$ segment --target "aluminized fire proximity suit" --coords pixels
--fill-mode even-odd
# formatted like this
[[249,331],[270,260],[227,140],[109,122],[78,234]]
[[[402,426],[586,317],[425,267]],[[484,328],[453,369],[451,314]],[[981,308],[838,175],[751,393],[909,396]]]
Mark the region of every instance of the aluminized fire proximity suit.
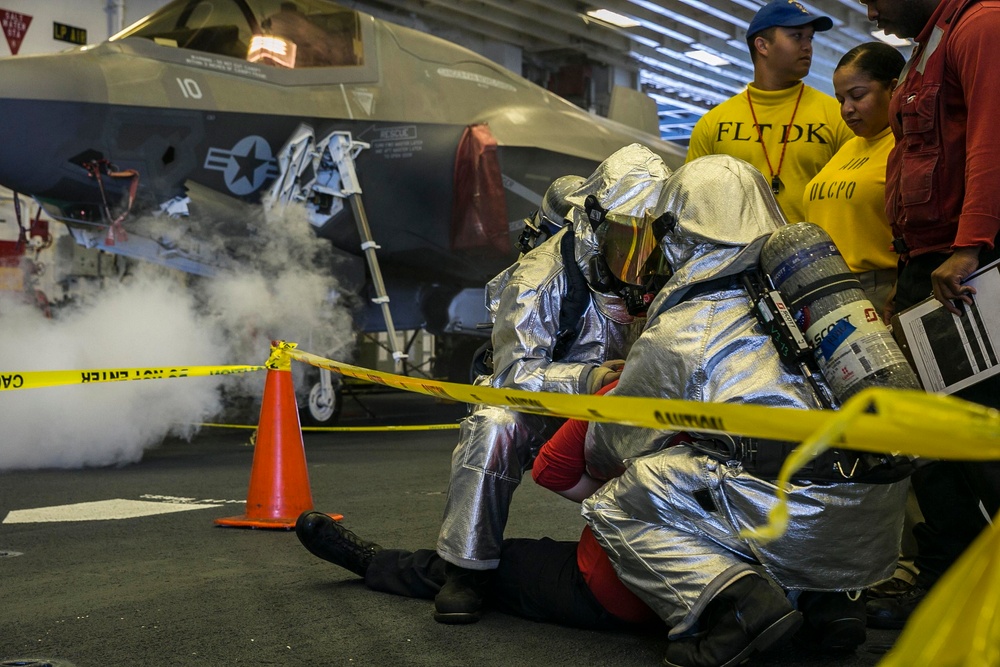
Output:
[[[906,490],[903,483],[886,484],[793,482],[788,495],[790,521],[786,535],[766,545],[738,537],[741,529],[763,525],[777,498],[774,481],[756,477],[740,465],[723,463],[684,444],[664,448],[677,433],[594,423],[588,433],[587,459],[594,477],[615,478],[584,502],[583,512],[624,582],[672,627],[671,639],[688,632],[715,594],[760,566],[786,590],[834,591],[865,588],[891,575],[898,552]],[[695,401],[820,409],[815,393],[804,378],[785,369],[772,342],[757,324],[747,293],[735,276],[758,264],[759,250],[771,232],[784,222],[761,174],[743,161],[717,154],[696,160],[677,170],[668,182],[656,213],[671,212],[677,222],[659,244],[675,273],[650,306],[646,328],[631,351],[614,395],[658,396]]]
[[[669,172],[659,157],[635,143],[611,155],[568,199],[574,206],[567,219],[573,224],[530,252],[487,285],[487,304],[493,323],[493,375],[480,377],[477,382],[497,388],[569,393],[587,393],[592,374],[607,371],[600,365],[607,360],[623,359],[639,333],[643,320],[631,317],[619,295],[600,293],[589,287],[590,259],[598,252],[597,241],[583,208],[585,198],[592,193],[609,213],[641,215],[656,204]],[[472,570],[496,569],[510,502],[525,469],[529,469],[541,445],[557,430],[563,420],[488,406],[477,406],[461,425],[459,441],[452,458],[452,469],[443,522],[437,545],[438,554],[448,562]],[[562,302],[566,294],[568,281],[560,249],[562,236],[573,232],[576,263],[588,279],[589,303],[578,326],[578,334],[560,357],[554,358]]]

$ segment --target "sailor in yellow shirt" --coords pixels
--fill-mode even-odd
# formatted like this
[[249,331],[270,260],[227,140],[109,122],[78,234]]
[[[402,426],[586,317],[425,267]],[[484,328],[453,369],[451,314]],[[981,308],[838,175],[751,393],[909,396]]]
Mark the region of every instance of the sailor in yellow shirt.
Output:
[[879,42],[871,42],[851,49],[841,60],[834,72],[834,86],[844,120],[855,134],[808,184],[802,198],[805,219],[824,228],[835,242],[848,266],[859,278],[870,299],[877,308],[882,309],[895,281],[898,256],[892,249],[892,234],[885,212],[885,180],[887,156],[896,142],[889,126],[888,109],[890,96],[905,60],[895,48]]
[[708,154],[727,154],[742,159],[758,168],[768,180],[787,219],[792,222],[803,220],[802,197],[806,185],[853,135],[840,116],[839,106],[833,98],[802,83],[811,65],[813,35],[817,31],[829,30],[833,23],[828,17],[811,14],[798,3],[785,0],[772,0],[755,15],[747,30],[747,41],[754,67],[754,79],[743,92],[718,105],[699,120],[693,130],[687,155],[687,162]]

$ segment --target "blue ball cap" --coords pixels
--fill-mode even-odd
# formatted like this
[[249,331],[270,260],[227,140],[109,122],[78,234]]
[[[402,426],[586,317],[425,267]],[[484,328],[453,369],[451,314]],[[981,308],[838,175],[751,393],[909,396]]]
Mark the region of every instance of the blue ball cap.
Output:
[[772,0],[759,10],[750,23],[747,30],[747,36],[750,37],[765,29],[777,26],[782,27],[797,27],[809,24],[813,24],[815,31],[823,31],[830,30],[833,26],[833,22],[829,17],[812,14],[801,4],[794,0]]

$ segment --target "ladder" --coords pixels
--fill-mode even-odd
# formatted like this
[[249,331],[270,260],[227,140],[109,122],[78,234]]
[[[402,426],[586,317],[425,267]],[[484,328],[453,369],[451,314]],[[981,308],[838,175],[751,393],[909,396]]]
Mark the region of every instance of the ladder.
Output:
[[[403,362],[407,356],[400,343],[400,339],[393,322],[389,297],[386,291],[376,251],[381,247],[374,241],[361,196],[362,192],[355,166],[355,159],[362,150],[369,148],[369,144],[353,140],[351,133],[346,131],[334,131],[317,143],[311,128],[302,125],[278,154],[280,172],[264,202],[270,206],[291,201],[309,202],[313,192],[332,196],[349,202],[357,226],[363,251],[376,294],[372,301],[379,305],[385,322],[388,340],[396,372],[401,374]],[[301,183],[299,177],[312,165],[312,177],[307,183]],[[312,220],[314,225],[320,226],[336,213],[339,209],[325,215],[322,221]]]

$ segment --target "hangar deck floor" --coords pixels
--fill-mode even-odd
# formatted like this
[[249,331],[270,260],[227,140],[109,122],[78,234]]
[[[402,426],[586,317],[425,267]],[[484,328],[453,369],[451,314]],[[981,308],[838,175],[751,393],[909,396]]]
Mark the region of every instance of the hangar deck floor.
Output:
[[[213,507],[119,520],[84,520],[87,506],[58,510],[56,520],[0,523],[0,666],[28,658],[45,659],[60,667],[203,665],[500,666],[612,665],[619,667],[659,665],[665,638],[658,635],[598,633],[536,623],[494,612],[472,626],[444,626],[431,619],[432,603],[370,592],[356,576],[313,557],[300,546],[293,532],[215,527],[213,519],[242,513],[253,454],[246,431],[206,429],[191,442],[169,440],[148,452],[140,463],[118,468],[6,472],[0,475],[0,521],[17,511],[118,499],[202,503]],[[304,438],[310,483],[316,509],[345,514],[345,525],[385,546],[416,548],[433,546],[442,512],[455,430],[381,433],[306,433]],[[516,494],[507,535],[577,539],[582,523],[577,506],[526,481]],[[367,398],[366,412],[347,402],[341,424],[455,422],[464,408],[413,395]],[[800,665],[857,667],[875,665],[898,633],[870,630],[868,642],[852,655],[836,658],[788,647],[760,656],[753,664],[781,667]]]

